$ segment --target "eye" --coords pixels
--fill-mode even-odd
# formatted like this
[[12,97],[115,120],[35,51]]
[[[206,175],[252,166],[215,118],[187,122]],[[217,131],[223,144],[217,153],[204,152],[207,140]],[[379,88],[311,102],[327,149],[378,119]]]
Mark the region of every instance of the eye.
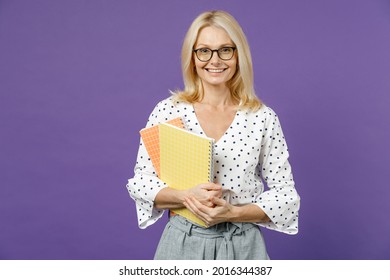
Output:
[[202,48],[197,51],[201,54],[208,54],[211,50],[207,48]]
[[220,53],[230,53],[232,50],[232,48],[230,47],[224,47],[220,49]]

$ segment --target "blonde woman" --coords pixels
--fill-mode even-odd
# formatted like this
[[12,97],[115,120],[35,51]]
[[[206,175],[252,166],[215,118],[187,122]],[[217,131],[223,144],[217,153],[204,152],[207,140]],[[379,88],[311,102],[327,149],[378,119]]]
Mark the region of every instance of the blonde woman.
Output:
[[[136,202],[138,220],[140,228],[146,228],[161,218],[165,210],[171,210],[186,207],[207,224],[207,228],[200,227],[177,215],[171,215],[161,238],[154,259],[269,259],[260,226],[289,234],[296,234],[298,230],[298,212],[300,204],[300,198],[296,191],[289,162],[286,142],[277,116],[273,110],[265,105],[256,97],[253,86],[253,73],[250,51],[245,35],[236,20],[228,13],[221,11],[209,11],[201,14],[194,20],[185,37],[182,49],[182,66],[185,88],[157,104],[150,116],[147,125],[149,127],[180,116],[189,130],[215,139],[214,181],[201,184],[185,191],[172,189],[158,178],[142,142],[140,144],[134,178],[129,179],[127,186],[130,195]],[[266,183],[268,190],[263,187]]]

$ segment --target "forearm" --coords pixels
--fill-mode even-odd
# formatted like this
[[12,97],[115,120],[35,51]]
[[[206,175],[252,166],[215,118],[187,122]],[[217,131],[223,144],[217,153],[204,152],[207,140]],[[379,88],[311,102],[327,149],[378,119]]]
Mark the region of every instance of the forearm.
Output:
[[163,209],[173,209],[182,208],[184,207],[183,202],[184,202],[184,198],[188,195],[186,191],[173,189],[169,187],[166,187],[159,191],[156,196],[154,201],[154,205],[156,208]]
[[247,222],[256,223],[269,222],[270,220],[266,213],[259,207],[257,205],[253,204],[246,204],[248,205],[236,206],[232,206],[232,209],[228,219],[231,222]]

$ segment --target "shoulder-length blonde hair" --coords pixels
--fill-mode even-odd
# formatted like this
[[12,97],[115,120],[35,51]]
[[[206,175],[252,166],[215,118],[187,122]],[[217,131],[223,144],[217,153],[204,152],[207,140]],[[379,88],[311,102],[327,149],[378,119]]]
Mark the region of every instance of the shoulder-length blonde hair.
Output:
[[193,49],[199,33],[201,29],[208,26],[212,26],[224,29],[226,31],[237,48],[238,60],[236,72],[228,84],[233,100],[239,104],[239,108],[246,108],[255,111],[261,107],[262,103],[256,96],[253,85],[253,72],[252,61],[249,46],[245,35],[242,29],[236,20],[229,13],[222,11],[209,11],[201,14],[193,21],[185,36],[182,48],[182,53],[181,57],[182,63],[182,70],[185,89],[174,92],[174,98],[178,101],[183,101],[193,103],[203,100],[203,90],[201,81],[196,72],[194,61]]

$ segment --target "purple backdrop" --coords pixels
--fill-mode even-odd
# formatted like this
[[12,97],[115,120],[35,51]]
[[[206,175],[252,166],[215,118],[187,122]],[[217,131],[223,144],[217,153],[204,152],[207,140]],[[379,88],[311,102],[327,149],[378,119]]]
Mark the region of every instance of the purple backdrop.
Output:
[[146,230],[138,229],[134,204],[125,187],[128,178],[132,176],[139,140],[138,134],[155,104],[169,95],[168,90],[182,87],[180,64],[180,51],[182,40],[189,25],[196,15],[205,10],[222,9],[231,12],[241,24],[247,35],[253,55],[256,89],[260,98],[279,114],[289,146],[297,188],[302,198],[299,235],[292,236],[264,230],[271,259],[390,259],[389,189],[390,155],[389,151],[390,87],[390,2],[385,0],[269,1],[119,1],[0,0],[0,183],[0,259],[148,259],[152,257],[166,218]]

